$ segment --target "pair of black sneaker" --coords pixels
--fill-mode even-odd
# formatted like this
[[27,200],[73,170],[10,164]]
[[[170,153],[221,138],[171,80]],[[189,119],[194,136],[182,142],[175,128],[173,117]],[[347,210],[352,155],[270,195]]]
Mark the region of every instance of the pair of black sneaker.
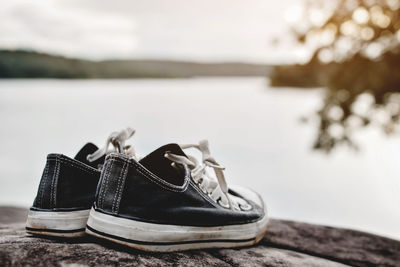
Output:
[[[65,237],[78,237],[87,234],[146,251],[172,251],[192,249],[248,246],[257,243],[265,234],[268,220],[265,204],[258,194],[247,188],[235,186],[228,187],[224,178],[223,169],[210,154],[207,140],[195,145],[186,145],[168,144],[159,148],[145,157],[139,160],[131,146],[125,146],[125,141],[135,132],[129,128],[110,135],[104,148],[100,149],[92,143],[86,144],[73,159],[61,154],[48,154],[46,163],[35,200],[29,211],[26,227],[27,232],[31,234]],[[185,154],[182,149],[197,148],[202,154],[201,160],[189,154]],[[214,169],[214,174],[209,173],[208,169]],[[108,150],[110,143],[113,148]]]

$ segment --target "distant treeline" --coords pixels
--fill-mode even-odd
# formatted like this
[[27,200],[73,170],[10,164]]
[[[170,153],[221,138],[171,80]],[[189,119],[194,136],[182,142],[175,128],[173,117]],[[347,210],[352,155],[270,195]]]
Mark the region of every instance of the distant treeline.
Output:
[[238,63],[233,62],[225,63],[200,63],[158,60],[117,60],[95,61],[75,59],[35,52],[19,50],[14,51],[6,50],[0,50],[0,78],[186,78],[198,76],[268,76],[273,68],[270,65]]
[[300,88],[321,87],[326,87],[332,90],[341,90],[343,89],[358,93],[371,91],[375,93],[377,97],[382,98],[386,92],[400,92],[400,53],[387,52],[381,56],[378,60],[371,60],[362,56],[357,54],[350,60],[342,62],[333,62],[325,64],[321,63],[315,55],[307,64],[275,66],[270,75],[271,85],[278,87],[296,87]]

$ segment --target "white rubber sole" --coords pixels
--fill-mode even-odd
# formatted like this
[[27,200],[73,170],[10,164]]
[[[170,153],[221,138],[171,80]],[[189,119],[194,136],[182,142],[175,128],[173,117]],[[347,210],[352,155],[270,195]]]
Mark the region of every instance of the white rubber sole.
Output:
[[89,216],[90,210],[66,211],[36,211],[30,210],[28,214],[26,225],[26,229],[27,233],[41,235],[61,237],[79,237],[85,235],[85,229],[87,221]]
[[99,212],[92,209],[87,223],[86,232],[91,235],[141,250],[156,252],[168,252],[194,249],[215,248],[227,248],[249,246],[255,244],[260,241],[266,232],[268,220],[267,215],[259,221],[247,224],[206,227],[171,225],[148,223],[117,217]]

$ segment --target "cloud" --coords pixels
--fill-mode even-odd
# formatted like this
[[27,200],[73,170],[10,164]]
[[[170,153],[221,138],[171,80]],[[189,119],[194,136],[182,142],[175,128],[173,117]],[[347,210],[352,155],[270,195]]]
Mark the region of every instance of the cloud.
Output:
[[0,48],[25,48],[71,56],[95,59],[114,58],[170,58],[190,60],[207,60],[281,61],[292,56],[291,50],[281,44],[278,48],[271,45],[271,39],[285,34],[284,11],[294,0],[267,1],[263,0],[234,1],[228,0],[170,0],[166,1],[154,0],[59,0],[55,1],[49,0],[31,1],[15,0],[4,3],[0,13]]
[[15,49],[16,48],[25,48],[70,56],[98,59],[102,57],[124,58],[133,54],[137,43],[137,39],[135,35],[135,23],[133,18],[127,18],[123,16],[118,16],[97,11],[92,12],[72,6],[72,7],[57,5],[56,2],[47,0],[35,1],[22,1],[20,0],[9,3],[2,8],[0,12],[1,21],[0,22],[0,46],[3,48]]

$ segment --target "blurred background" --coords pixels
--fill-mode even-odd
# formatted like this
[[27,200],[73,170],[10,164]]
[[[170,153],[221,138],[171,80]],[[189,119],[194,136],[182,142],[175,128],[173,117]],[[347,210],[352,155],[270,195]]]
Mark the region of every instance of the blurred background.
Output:
[[0,147],[0,205],[29,206],[33,202],[47,155],[51,151],[72,156],[89,140],[101,147],[110,132],[130,125],[138,131],[131,142],[140,155],[145,155],[165,143],[192,143],[205,138],[209,140],[214,157],[225,167],[228,183],[240,184],[257,189],[267,202],[272,217],[357,229],[400,239],[400,140],[398,132],[400,112],[400,0],[288,0],[272,1],[258,0],[236,1],[220,0],[118,1],[88,0],[30,1],[17,0],[1,2],[0,19]]

